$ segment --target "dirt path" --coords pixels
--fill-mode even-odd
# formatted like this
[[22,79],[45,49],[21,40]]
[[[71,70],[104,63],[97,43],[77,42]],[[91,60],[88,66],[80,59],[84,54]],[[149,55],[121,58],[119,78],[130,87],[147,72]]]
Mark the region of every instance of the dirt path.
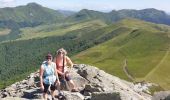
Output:
[[148,77],[156,71],[164,61],[166,59],[170,52],[170,45],[164,56],[154,69],[149,72],[145,77],[146,80],[147,78]]
[[132,73],[131,75],[127,67],[127,59],[125,59],[124,63],[123,70],[127,76],[130,80],[134,81],[134,76],[133,78]]

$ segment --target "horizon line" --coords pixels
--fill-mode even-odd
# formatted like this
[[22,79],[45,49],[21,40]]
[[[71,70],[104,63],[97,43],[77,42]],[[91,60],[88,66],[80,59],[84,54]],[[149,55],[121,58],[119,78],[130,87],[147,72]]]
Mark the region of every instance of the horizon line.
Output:
[[65,9],[61,9],[50,7],[45,6],[36,2],[31,2],[26,4],[14,6],[4,7],[0,7],[0,9],[9,8],[13,8],[23,6],[27,6],[27,5],[32,3],[37,4],[43,7],[49,8],[50,9],[62,11],[62,10],[65,11],[78,12],[85,9],[90,10],[102,12],[109,12],[114,11],[127,10],[139,10],[152,9],[156,9],[157,10],[167,12],[165,13],[170,14],[170,11],[166,11],[161,9],[159,9],[152,7],[148,8],[150,7],[146,8],[136,9],[132,8],[128,8],[114,9],[103,10],[105,9],[101,10],[98,10],[94,9],[84,8],[75,10],[71,9],[73,10]]

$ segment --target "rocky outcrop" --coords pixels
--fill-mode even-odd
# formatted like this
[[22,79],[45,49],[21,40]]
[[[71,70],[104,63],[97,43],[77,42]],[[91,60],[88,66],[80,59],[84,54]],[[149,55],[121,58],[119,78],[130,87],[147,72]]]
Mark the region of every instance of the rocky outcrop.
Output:
[[170,91],[162,91],[154,93],[154,96],[153,94],[152,100],[170,100]]
[[[95,67],[87,65],[81,64],[79,65],[75,65],[70,72],[71,72],[72,78],[74,82],[75,82],[77,87],[79,87],[80,92],[73,93],[68,90],[63,90],[63,95],[65,96],[66,100],[151,100],[151,96],[150,95],[143,92],[141,91],[143,90],[138,90],[134,84],[120,79],[117,77],[111,75]],[[20,82],[18,82],[0,91],[0,98],[2,98],[6,100],[18,100],[19,97],[19,100],[36,99],[41,99],[41,92],[38,85],[39,79],[38,72],[35,73],[33,73],[24,80]]]

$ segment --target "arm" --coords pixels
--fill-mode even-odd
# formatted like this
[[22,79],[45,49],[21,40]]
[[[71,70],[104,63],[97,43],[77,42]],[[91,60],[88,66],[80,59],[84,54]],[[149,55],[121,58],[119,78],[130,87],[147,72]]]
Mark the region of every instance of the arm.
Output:
[[54,68],[55,70],[55,75],[57,79],[58,80],[59,80],[58,73],[56,67],[56,63]]
[[40,86],[43,91],[43,76],[44,70],[41,64],[39,75],[40,77]]
[[60,71],[56,69],[58,74],[63,75],[63,72]]
[[66,60],[70,67],[71,68],[72,68],[74,64],[73,63],[69,57],[67,56],[66,55]]

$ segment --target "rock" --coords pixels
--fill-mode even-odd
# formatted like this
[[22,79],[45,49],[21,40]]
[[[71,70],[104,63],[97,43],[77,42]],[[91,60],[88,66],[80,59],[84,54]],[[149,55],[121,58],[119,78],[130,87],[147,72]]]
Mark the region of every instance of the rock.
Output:
[[152,96],[152,100],[170,100],[170,91],[160,91],[162,92],[158,92],[154,93],[153,98]]
[[[93,66],[85,65],[86,64],[82,64],[78,65],[75,65],[70,71],[72,79],[75,83],[76,87],[78,87],[80,91],[81,90],[80,94],[79,92],[74,93],[69,91],[64,90],[62,91],[67,100],[151,100],[151,96],[145,93],[141,90],[139,90],[143,87],[141,86],[148,87],[141,84],[140,84],[136,86],[138,88],[134,88],[135,86],[133,83],[122,80],[119,78],[111,75]],[[0,91],[0,97],[4,98],[6,100],[12,100],[14,99],[25,100],[29,99],[34,100],[40,100],[42,97],[42,93],[38,85],[39,83],[39,76],[38,71],[30,74],[27,78],[20,82],[16,82],[16,83],[10,86],[5,89]],[[49,98],[51,98],[50,95]]]
[[26,83],[30,86],[34,86],[34,82],[35,84],[34,79],[33,77],[32,77],[28,79],[28,83]]
[[88,82],[85,78],[81,76],[75,71],[76,69],[73,70],[73,69],[69,72],[71,73],[71,77],[74,82],[77,88],[78,86],[80,90],[84,89],[85,86]]
[[[132,100],[130,99],[136,100],[140,99],[145,100],[150,100],[151,98],[151,96],[142,92],[140,93],[137,92],[133,90],[134,85],[132,85],[134,84],[128,85],[129,83],[116,77],[104,72],[105,71],[99,70],[99,69],[95,67],[82,64],[83,65],[77,65],[80,67],[77,67],[78,71],[77,71],[80,75],[81,76],[88,80],[91,85],[90,86],[86,86],[85,89],[90,90],[90,92],[95,92],[99,91],[97,92],[110,93],[120,93],[120,96],[121,100]],[[95,89],[99,89],[96,91],[97,90],[93,91],[91,91]]]
[[91,92],[87,92],[87,91],[82,94],[85,96],[91,96],[93,94]]
[[0,95],[2,95],[1,98],[4,98],[9,96],[10,95],[6,92],[4,92]]
[[8,98],[3,98],[0,100],[30,100],[28,99],[16,97],[6,97]]
[[41,91],[39,88],[33,88],[35,89],[25,90],[23,93],[23,97],[22,95],[23,98],[32,99],[41,99],[42,92]]
[[86,85],[84,90],[90,92],[102,92],[101,88],[100,88],[96,86],[90,85],[92,84],[88,84]]
[[96,92],[92,93],[92,95],[91,100],[106,100],[107,97],[107,100],[121,100],[119,93],[114,93],[100,92]]
[[62,94],[66,97],[66,100],[84,100],[84,96],[81,94],[77,92],[75,93],[66,91]]

